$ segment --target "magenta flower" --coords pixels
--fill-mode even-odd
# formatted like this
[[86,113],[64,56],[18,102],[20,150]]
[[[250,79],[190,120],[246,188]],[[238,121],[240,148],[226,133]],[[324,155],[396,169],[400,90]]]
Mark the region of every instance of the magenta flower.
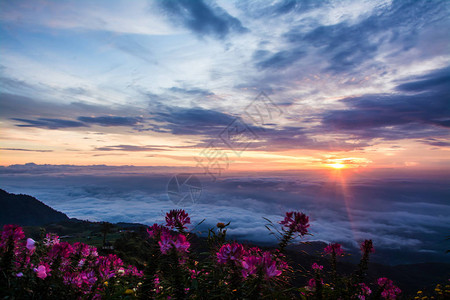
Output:
[[47,233],[45,238],[43,242],[44,245],[48,247],[55,245],[60,243],[59,236],[55,234],[49,233]]
[[182,234],[176,235],[175,237],[173,236],[168,232],[162,234],[159,242],[157,243],[160,245],[160,249],[161,253],[166,254],[167,254],[169,250],[173,247],[180,253],[189,252],[190,242],[186,240],[188,239]]
[[186,236],[179,234],[178,236],[172,243],[176,250],[182,253],[183,252],[189,252],[190,242],[188,242]]
[[229,262],[233,262],[238,263],[241,259],[244,253],[244,249],[242,245],[235,242],[231,244],[226,244],[222,246],[219,250],[216,255],[217,255],[218,263],[223,264],[225,264]]
[[167,226],[171,228],[184,229],[188,228],[184,225],[189,224],[190,224],[190,218],[187,213],[183,210],[179,209],[180,210],[172,210],[168,213],[166,213],[166,218],[165,216],[166,224]]
[[148,233],[150,238],[158,238],[161,234],[165,233],[169,233],[169,229],[164,226],[156,223],[151,226],[152,227],[147,228],[147,233]]
[[396,299],[401,294],[401,290],[396,286],[394,285],[393,281],[387,278],[383,277],[384,278],[380,278],[377,280],[377,284],[383,289],[381,295],[384,299],[390,299],[388,300]]
[[9,240],[11,240],[16,247],[18,243],[18,242],[24,238],[25,236],[23,231],[21,227],[17,225],[4,225],[3,230],[1,234],[0,241],[0,248],[5,248],[8,244]]
[[366,241],[362,242],[360,248],[364,255],[365,254],[374,253],[375,251],[372,240],[364,240]]
[[338,243],[334,243],[330,244],[324,248],[324,253],[327,254],[333,254],[337,256],[340,256],[344,254],[344,252],[341,245]]
[[51,270],[49,266],[46,264],[42,264],[37,267],[39,268],[34,268],[34,270],[36,273],[37,277],[42,278],[40,279],[45,279],[46,277],[50,275],[51,274],[49,274]]
[[[311,278],[308,282],[307,286],[309,289],[310,290],[314,290],[316,288],[317,284],[317,280],[315,278]],[[323,286],[324,282],[322,278],[321,277],[320,281]]]
[[251,256],[244,257],[242,261],[242,274],[244,278],[249,277],[247,276],[253,275],[257,273],[258,267],[261,264],[262,258],[258,256],[254,255],[249,255]]
[[288,228],[291,232],[296,232],[300,235],[305,235],[308,231],[308,227],[310,227],[309,221],[309,217],[304,214],[305,213],[299,212],[294,212],[290,211],[292,212],[286,212],[286,215],[283,221],[280,221],[280,224]]
[[288,266],[286,262],[278,258],[274,258],[270,252],[267,251],[263,253],[263,259],[265,275],[266,279],[270,279],[270,278],[278,276],[282,274],[283,270],[285,270]]
[[320,270],[318,271],[323,270],[323,266],[316,263],[313,263],[312,265],[312,269],[315,270]]
[[29,238],[28,238],[26,243],[26,247],[29,251],[33,252],[34,251],[36,247],[35,245],[35,241],[33,239]]
[[372,292],[370,288],[364,283],[359,283],[359,288],[361,289],[360,294],[356,297],[361,300],[365,300],[367,295],[368,297]]
[[172,247],[172,236],[168,233],[164,233],[166,234],[162,234],[161,237],[160,241],[157,243],[159,244],[161,253],[166,254]]

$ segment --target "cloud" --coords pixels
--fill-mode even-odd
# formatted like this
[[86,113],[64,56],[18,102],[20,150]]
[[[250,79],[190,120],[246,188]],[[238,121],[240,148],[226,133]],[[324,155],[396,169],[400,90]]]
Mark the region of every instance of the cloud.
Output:
[[98,125],[103,126],[134,126],[142,122],[143,120],[142,118],[138,117],[131,117],[111,116],[107,116],[91,117],[81,116],[77,119],[85,123]]
[[[329,110],[323,113],[322,126],[330,130],[347,132],[369,138],[382,137],[389,139],[440,137],[447,136],[450,125],[450,108],[448,104],[450,100],[450,76],[446,75],[448,68],[431,72],[420,79],[398,85],[397,89],[403,93],[379,94],[370,94],[357,97],[351,97],[340,100],[349,108],[338,110]],[[414,91],[414,94],[404,92]]]
[[197,88],[184,88],[176,87],[172,87],[168,89],[170,92],[186,95],[198,96],[203,97],[216,95],[214,93],[208,90]]
[[34,152],[53,152],[53,150],[47,150],[31,149],[15,148],[0,148],[2,150],[13,151],[17,151]]
[[[440,260],[444,254],[440,240],[444,238],[449,224],[447,216],[450,209],[448,202],[448,177],[441,174],[414,174],[385,172],[347,177],[344,194],[342,182],[333,180],[318,171],[306,171],[288,175],[279,175],[272,173],[249,176],[222,177],[212,184],[207,177],[198,176],[203,186],[202,195],[195,206],[187,208],[194,223],[206,218],[202,232],[218,223],[231,221],[230,237],[263,242],[277,243],[276,239],[268,234],[264,226],[267,222],[261,217],[267,217],[275,223],[281,219],[285,211],[296,210],[303,211],[311,217],[311,232],[315,235],[306,239],[340,242],[351,248],[358,249],[358,243],[365,238],[373,238],[377,251],[387,251],[391,254],[418,252],[423,249],[434,250],[437,254],[422,256],[418,260]],[[45,203],[74,217],[93,220],[136,222],[151,224],[155,222],[164,222],[164,212],[177,207],[167,197],[167,183],[174,173],[167,169],[167,173],[155,174],[155,169],[126,166],[119,167],[97,166],[58,166],[29,164],[0,168],[2,188],[10,192],[31,194]],[[34,171],[19,173],[6,172],[7,169],[19,171],[21,168]]]
[[161,1],[157,3],[168,13],[172,22],[176,23],[180,23],[199,36],[211,36],[222,39],[226,37],[232,32],[241,33],[248,31],[241,23],[238,19],[230,15],[222,8],[217,5],[211,6],[207,4],[202,0],[193,1],[187,0],[182,0],[178,1]]
[[114,145],[116,146],[111,146],[99,147],[95,148],[95,150],[102,151],[126,151],[131,152],[150,151],[160,151],[165,150],[163,151],[168,151],[168,149],[150,146],[146,146],[128,145]]
[[407,92],[416,92],[429,91],[435,89],[443,89],[450,84],[450,66],[444,68],[433,71],[425,75],[419,76],[414,77],[415,80],[398,85],[396,88],[398,91]]
[[217,135],[236,118],[231,115],[214,110],[199,108],[166,107],[164,112],[153,113],[151,119],[154,121],[161,123],[157,128],[167,130],[176,135]]
[[10,118],[13,120],[22,122],[28,124],[16,124],[16,126],[21,127],[34,127],[39,128],[56,129],[73,128],[84,127],[89,126],[83,123],[71,120],[60,119],[50,118],[39,118],[35,120],[24,119],[18,118]]
[[260,50],[255,52],[254,57],[256,67],[261,70],[268,69],[283,69],[293,65],[297,61],[304,57],[306,55],[305,51],[298,49],[287,51],[280,51],[274,54],[267,51]]

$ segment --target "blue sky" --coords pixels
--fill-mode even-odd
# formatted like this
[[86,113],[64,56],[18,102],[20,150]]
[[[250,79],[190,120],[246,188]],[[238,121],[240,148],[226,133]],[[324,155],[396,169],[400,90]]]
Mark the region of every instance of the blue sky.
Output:
[[[0,77],[1,165],[31,162],[53,164],[125,164],[171,166],[196,166],[193,159],[235,119],[243,122],[259,136],[251,140],[244,155],[235,158],[234,169],[243,170],[258,164],[265,169],[309,169],[344,162],[347,167],[392,167],[437,168],[448,167],[449,131],[450,42],[448,37],[450,4],[446,1],[185,1],[1,1],[0,22]],[[280,113],[259,123],[243,113],[260,92],[265,92]],[[224,151],[230,150],[224,144],[216,146]]]

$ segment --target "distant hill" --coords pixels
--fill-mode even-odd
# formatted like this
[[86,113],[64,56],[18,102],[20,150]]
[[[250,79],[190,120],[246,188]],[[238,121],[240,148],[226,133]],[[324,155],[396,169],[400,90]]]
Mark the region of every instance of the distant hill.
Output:
[[69,220],[68,216],[61,212],[57,211],[31,196],[20,194],[12,194],[0,189],[0,225],[9,224],[15,224],[23,226],[38,226],[56,222]]

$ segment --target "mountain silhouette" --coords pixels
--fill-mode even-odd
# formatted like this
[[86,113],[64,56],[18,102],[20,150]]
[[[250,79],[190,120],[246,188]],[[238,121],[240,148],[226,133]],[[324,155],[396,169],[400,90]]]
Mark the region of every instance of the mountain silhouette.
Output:
[[65,214],[54,209],[48,206],[37,199],[31,196],[20,194],[12,194],[0,189],[0,225],[2,226],[6,224],[15,224],[23,226],[38,226],[56,222],[69,220],[69,217]]

